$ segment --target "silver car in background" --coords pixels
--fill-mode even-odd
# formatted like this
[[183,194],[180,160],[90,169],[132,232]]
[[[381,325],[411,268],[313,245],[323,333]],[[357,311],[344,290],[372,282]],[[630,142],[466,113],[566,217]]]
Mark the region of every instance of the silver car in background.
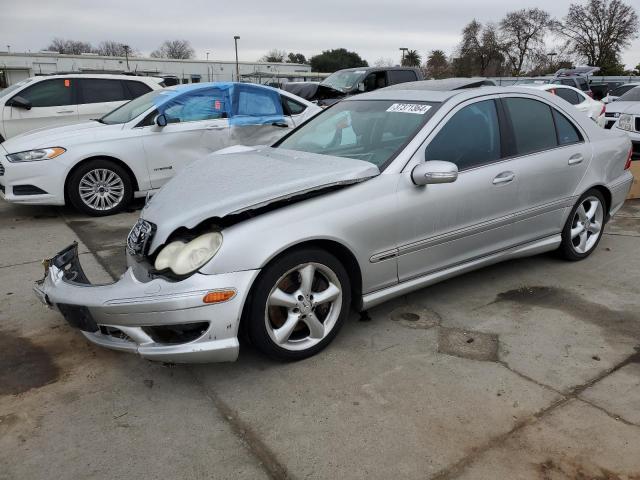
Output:
[[381,90],[347,99],[324,111],[270,147],[230,147],[190,165],[165,186],[144,208],[128,239],[128,270],[112,285],[90,286],[79,264],[76,247],[72,245],[50,260],[44,278],[35,285],[35,292],[96,344],[141,354],[145,358],[174,362],[233,361],[239,353],[238,335],[244,333],[259,350],[277,358],[293,360],[308,357],[325,348],[336,335],[352,307],[361,310],[453,276],[496,262],[558,249],[567,260],[583,260],[596,249],[607,221],[622,205],[633,180],[629,170],[630,142],[626,135],[603,130],[564,100],[529,88],[487,87],[454,91]]

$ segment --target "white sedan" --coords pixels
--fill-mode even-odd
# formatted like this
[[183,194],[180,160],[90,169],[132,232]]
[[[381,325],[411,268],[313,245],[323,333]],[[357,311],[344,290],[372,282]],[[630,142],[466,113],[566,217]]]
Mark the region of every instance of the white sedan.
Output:
[[0,145],[0,195],[7,201],[26,204],[72,205],[85,213],[98,216],[112,214],[122,209],[135,197],[143,196],[158,189],[189,163],[229,145],[269,145],[309,118],[321,111],[319,107],[290,93],[260,85],[236,83],[205,83],[173,87],[151,92],[128,103],[99,119],[75,125],[36,131],[10,139]]
[[602,101],[595,100],[579,89],[565,85],[553,84],[547,84],[543,85],[522,85],[528,87],[546,91],[562,98],[579,110],[584,113],[601,127],[604,128],[605,124],[605,105]]

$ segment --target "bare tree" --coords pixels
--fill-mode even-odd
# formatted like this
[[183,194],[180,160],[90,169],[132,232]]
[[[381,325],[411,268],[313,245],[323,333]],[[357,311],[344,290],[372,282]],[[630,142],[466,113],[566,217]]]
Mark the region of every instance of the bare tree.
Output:
[[620,70],[619,60],[621,51],[630,45],[633,40],[638,37],[639,20],[635,9],[621,0],[589,0],[585,5],[571,4],[568,13],[561,22],[557,23],[557,32],[567,39],[567,44],[586,60],[589,65],[601,67],[600,74],[608,74],[612,70]]
[[380,57],[375,61],[373,65],[377,67],[389,67],[394,66],[394,62],[393,59]]
[[440,50],[432,50],[428,56],[427,61],[423,67],[424,74],[426,78],[440,79],[448,77],[450,72],[450,65],[448,60],[444,51]]
[[115,56],[119,57],[130,56],[136,56],[137,54],[136,50],[125,44],[113,41],[102,41],[98,46],[95,51],[97,54],[104,56]]
[[54,38],[49,45],[45,49],[49,51],[55,51],[61,54],[79,55],[83,53],[92,53],[94,50],[90,43],[75,40],[71,40],[59,38]]
[[510,65],[513,75],[518,76],[522,71],[526,61],[531,60],[537,55],[544,51],[544,37],[552,23],[551,16],[546,12],[538,8],[530,8],[509,12],[499,23],[501,47]]
[[287,52],[283,50],[272,49],[260,58],[259,61],[263,62],[267,62],[284,63],[287,56]]
[[159,48],[155,50],[151,53],[151,57],[158,58],[181,59],[189,59],[194,57],[195,52],[188,40],[165,40]]

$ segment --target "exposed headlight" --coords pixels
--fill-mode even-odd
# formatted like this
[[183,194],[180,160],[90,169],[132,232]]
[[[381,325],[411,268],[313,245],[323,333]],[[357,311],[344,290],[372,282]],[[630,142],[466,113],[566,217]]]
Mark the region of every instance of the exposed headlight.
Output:
[[159,253],[156,258],[154,266],[156,270],[160,271],[169,268],[177,275],[185,275],[193,272],[204,265],[213,258],[220,248],[222,244],[222,234],[218,232],[212,232],[200,236],[187,243],[182,241],[175,241],[165,246]]
[[632,123],[633,118],[632,116],[627,114],[624,114],[619,117],[618,124],[618,128],[628,131],[632,131],[633,130]]
[[7,159],[11,162],[26,162],[37,161],[56,158],[66,152],[66,149],[59,147],[52,147],[48,148],[38,149],[15,153],[7,155]]

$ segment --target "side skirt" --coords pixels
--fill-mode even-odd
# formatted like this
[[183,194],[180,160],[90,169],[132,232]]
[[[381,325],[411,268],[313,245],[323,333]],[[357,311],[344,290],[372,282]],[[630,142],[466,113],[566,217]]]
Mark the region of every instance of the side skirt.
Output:
[[398,296],[403,295],[461,274],[486,266],[506,260],[535,255],[556,249],[561,244],[561,236],[558,234],[492,254],[434,272],[420,277],[414,278],[393,286],[364,295],[362,299],[362,310],[365,310]]

